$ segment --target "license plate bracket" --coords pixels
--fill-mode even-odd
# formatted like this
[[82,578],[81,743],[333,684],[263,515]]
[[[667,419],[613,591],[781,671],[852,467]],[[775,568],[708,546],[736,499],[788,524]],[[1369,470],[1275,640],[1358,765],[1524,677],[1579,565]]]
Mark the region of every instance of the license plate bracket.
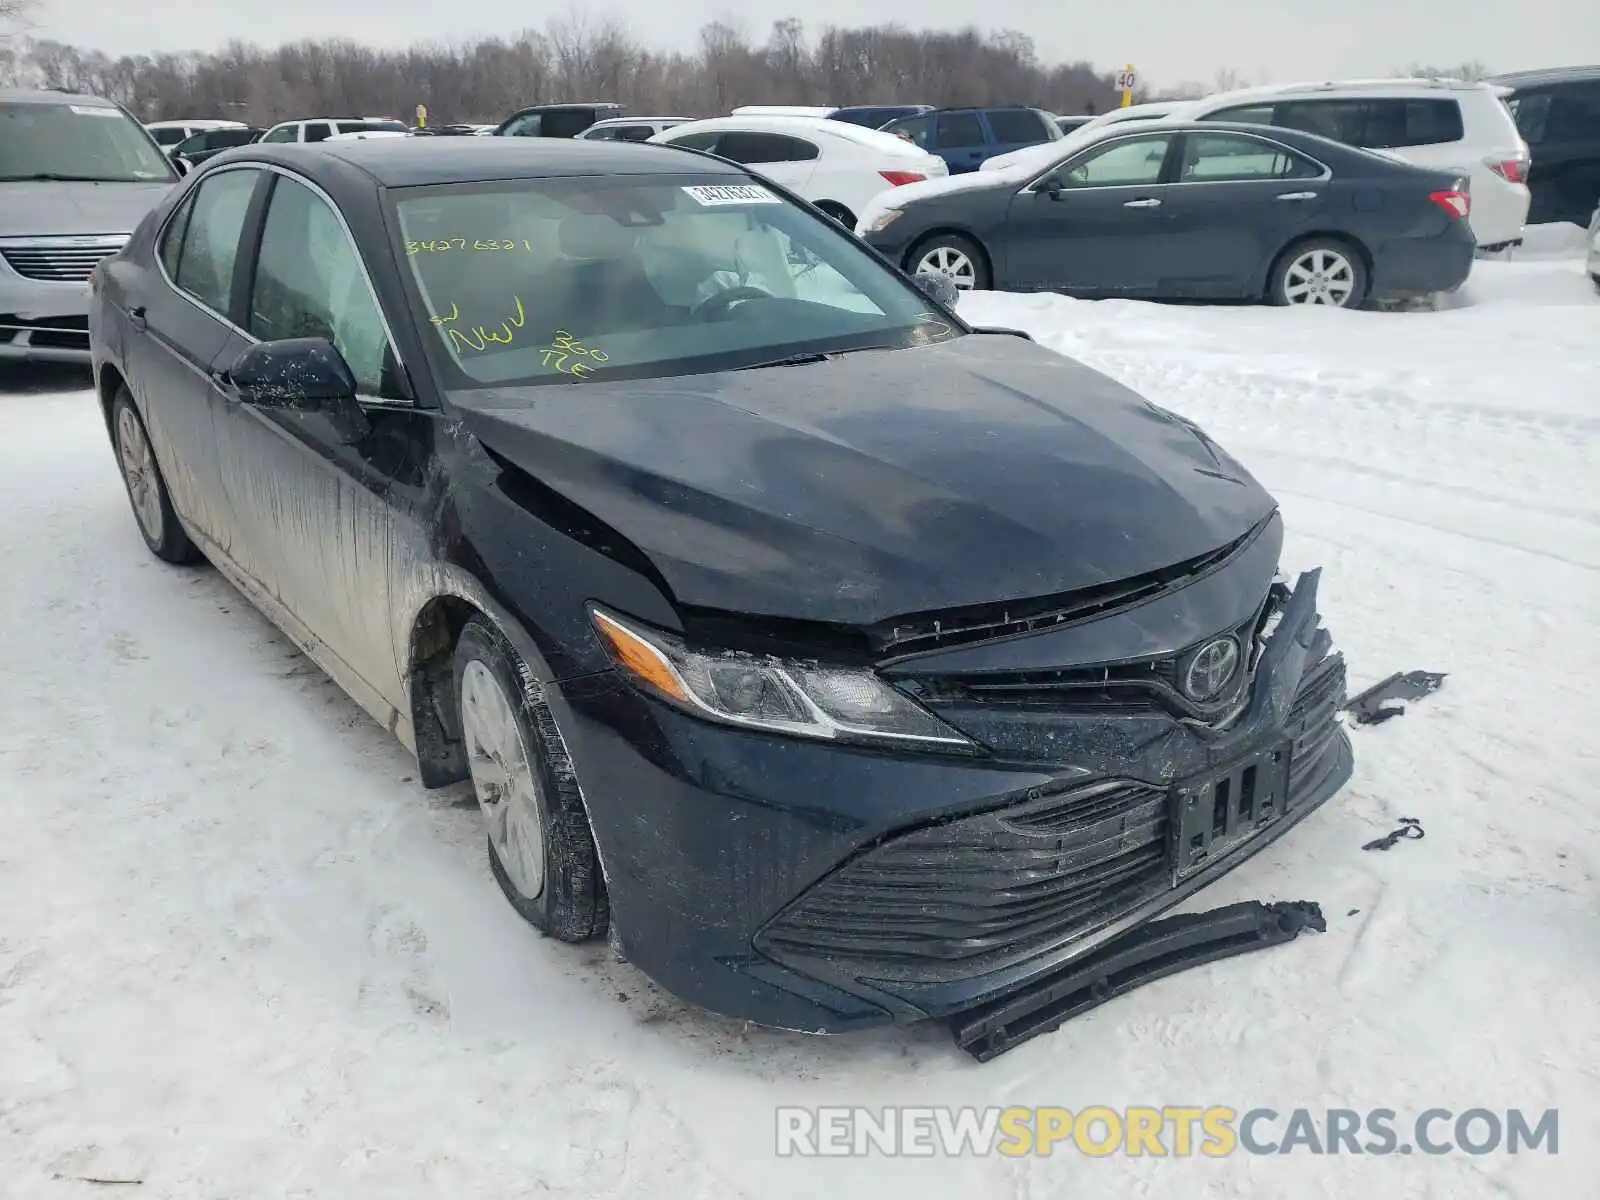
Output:
[[1171,790],[1172,874],[1174,885],[1201,871],[1282,819],[1287,806],[1290,752],[1290,743],[1284,740],[1218,770],[1179,783]]

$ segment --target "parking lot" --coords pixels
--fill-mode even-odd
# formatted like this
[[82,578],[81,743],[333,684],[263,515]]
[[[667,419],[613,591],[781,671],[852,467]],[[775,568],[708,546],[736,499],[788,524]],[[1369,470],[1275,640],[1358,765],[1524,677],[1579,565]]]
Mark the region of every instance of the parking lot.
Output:
[[[1413,667],[1449,673],[1444,687],[1393,721],[1355,730],[1355,781],[1298,830],[1210,889],[1196,909],[1239,899],[1315,899],[1329,916],[1327,933],[1157,982],[983,1067],[931,1027],[823,1039],[754,1030],[686,1009],[600,948],[543,941],[495,893],[470,793],[421,791],[412,761],[212,570],[167,568],[141,545],[86,376],[8,367],[0,379],[0,629],[0,1157],[5,1197],[101,1196],[119,1180],[159,1197],[496,1195],[784,1197],[892,1195],[1025,1197],[1311,1195],[1560,1196],[1600,1170],[1587,1127],[1600,1107],[1600,964],[1595,935],[1600,819],[1594,783],[1600,480],[1600,303],[1574,244],[1536,239],[1516,262],[1483,262],[1437,312],[1184,307],[974,292],[960,309],[974,323],[1018,326],[1202,425],[1283,501],[1288,570],[1323,566],[1322,610],[1350,664],[1352,690]],[[1163,1106],[1561,1109],[1561,1154],[1356,1159],[1299,1155],[1186,1162],[1119,1156],[793,1163],[772,1157],[776,1104]],[[1380,854],[1361,849],[1407,816],[1427,832]]]

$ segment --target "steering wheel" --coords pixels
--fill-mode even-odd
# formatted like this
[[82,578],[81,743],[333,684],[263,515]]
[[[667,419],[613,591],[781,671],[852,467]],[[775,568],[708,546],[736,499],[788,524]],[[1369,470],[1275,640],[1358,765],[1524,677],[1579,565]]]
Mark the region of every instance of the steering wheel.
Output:
[[772,294],[758,287],[743,285],[730,288],[715,294],[704,301],[693,310],[693,315],[710,320],[722,320],[735,304],[746,300],[765,299],[773,298]]

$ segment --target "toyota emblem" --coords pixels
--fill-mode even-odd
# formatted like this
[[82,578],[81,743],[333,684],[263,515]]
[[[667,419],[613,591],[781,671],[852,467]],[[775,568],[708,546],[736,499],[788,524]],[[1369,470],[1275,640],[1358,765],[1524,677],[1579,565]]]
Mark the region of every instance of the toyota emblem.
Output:
[[1208,642],[1197,651],[1190,662],[1183,680],[1184,693],[1192,700],[1201,702],[1214,698],[1233,679],[1239,658],[1239,646],[1233,637],[1221,637]]

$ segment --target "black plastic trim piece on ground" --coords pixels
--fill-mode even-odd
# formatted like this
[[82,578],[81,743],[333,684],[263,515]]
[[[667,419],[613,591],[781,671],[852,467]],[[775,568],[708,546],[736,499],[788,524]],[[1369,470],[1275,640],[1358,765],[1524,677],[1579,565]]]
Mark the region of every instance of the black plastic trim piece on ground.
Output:
[[1185,914],[1151,922],[1114,941],[1060,974],[1048,977],[1004,997],[956,1015],[950,1022],[956,1043],[982,1063],[1040,1035],[1052,1032],[1066,1021],[1149,982],[1195,967],[1294,940],[1305,928],[1324,933],[1327,924],[1318,903],[1305,901],[1266,903],[1248,901],[1197,914]]

